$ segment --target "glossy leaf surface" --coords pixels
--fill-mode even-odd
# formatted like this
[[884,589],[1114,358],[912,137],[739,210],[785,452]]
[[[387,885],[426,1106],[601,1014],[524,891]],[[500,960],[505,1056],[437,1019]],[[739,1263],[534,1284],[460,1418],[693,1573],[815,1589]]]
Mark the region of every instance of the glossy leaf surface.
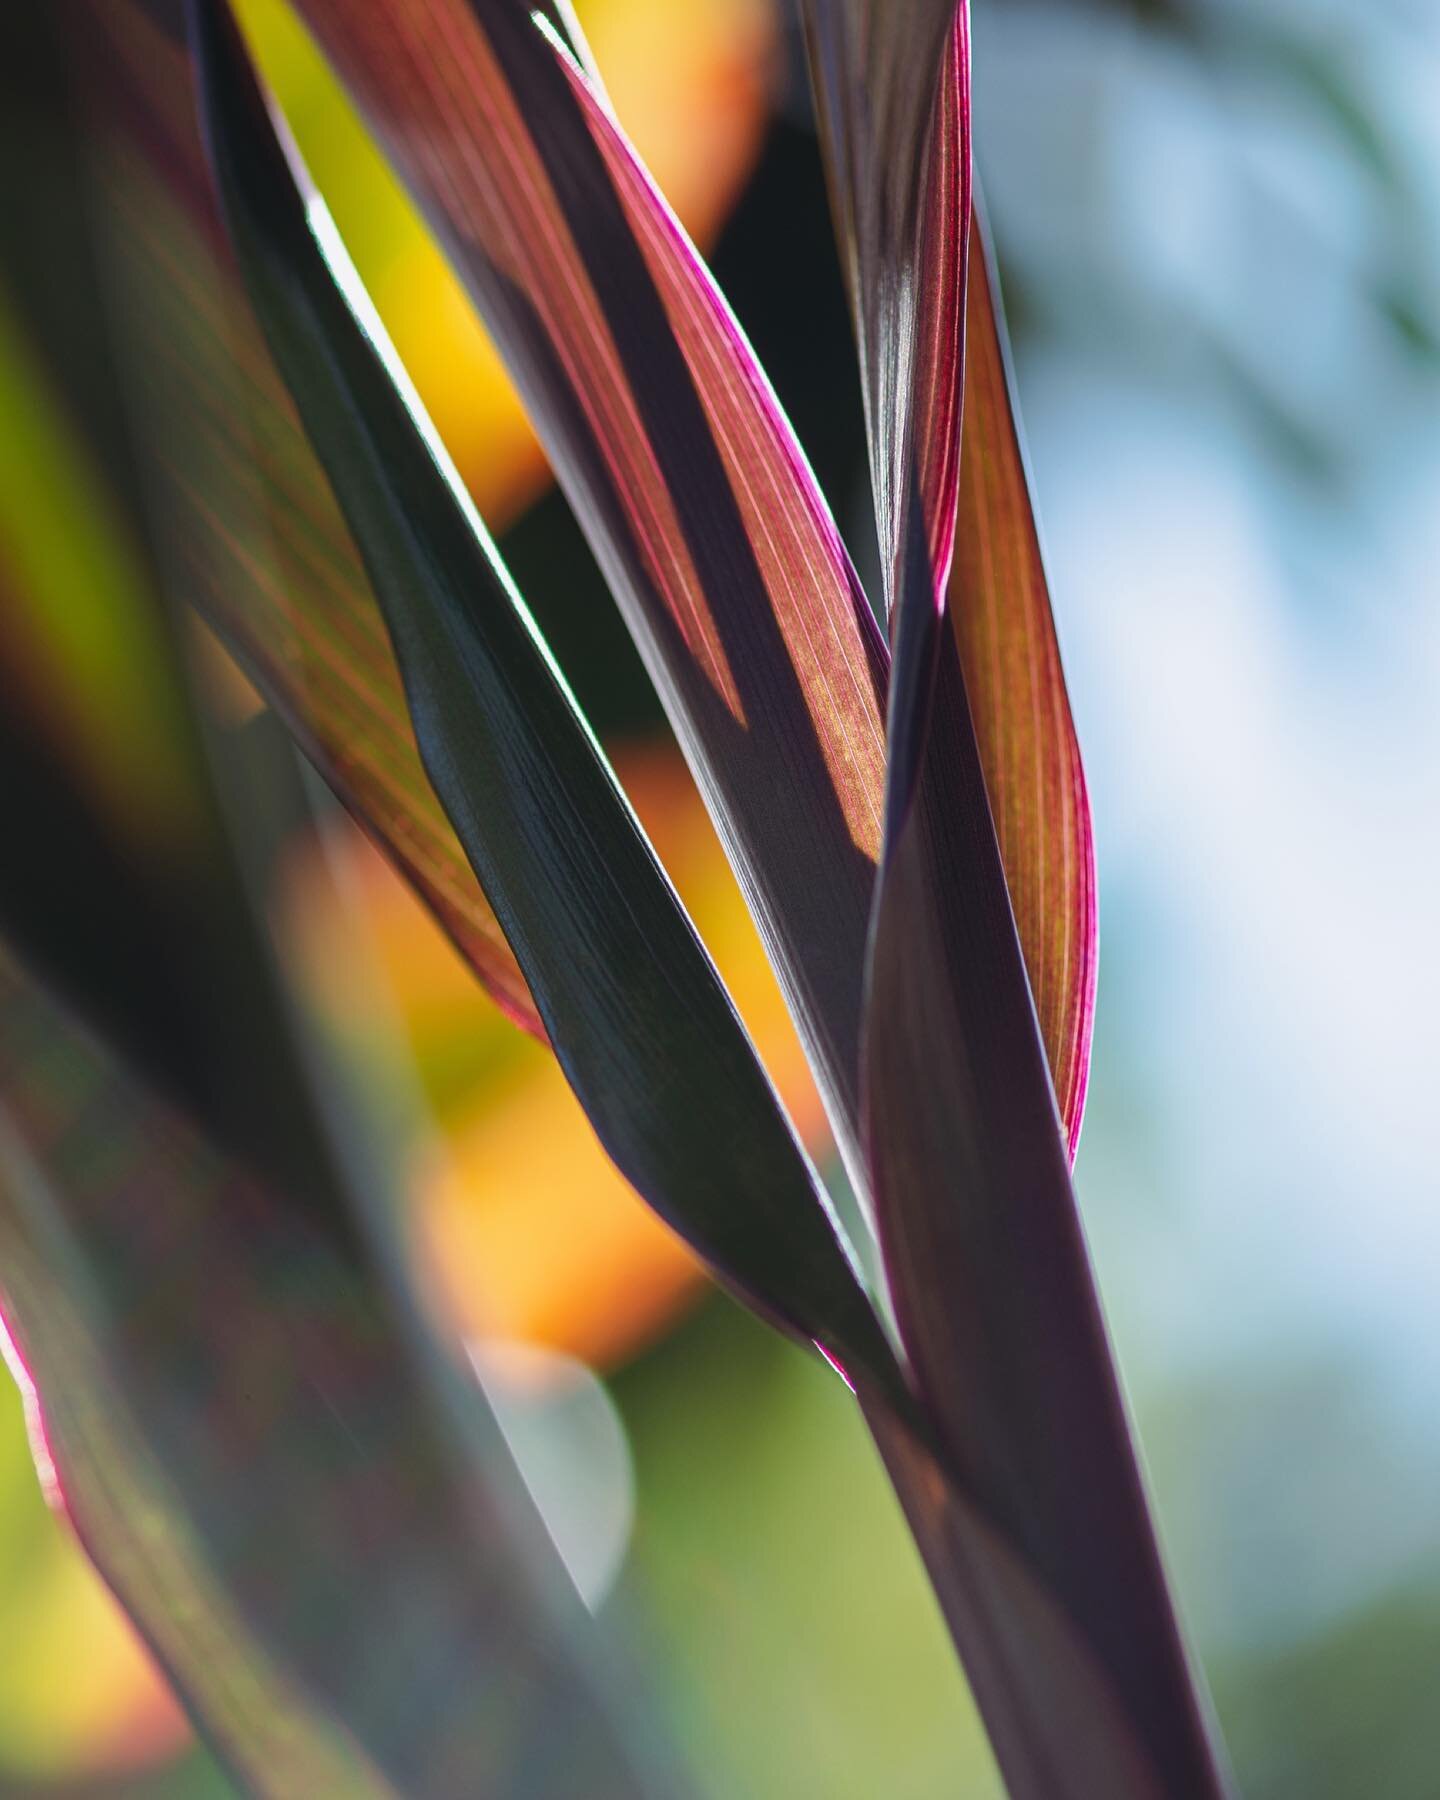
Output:
[[[56,654],[0,715],[0,811],[12,856],[0,894],[0,1286],[20,1379],[40,1412],[42,1455],[91,1554],[157,1650],[198,1722],[254,1793],[452,1794],[469,1786],[595,1787],[604,1794],[674,1791],[621,1721],[627,1707],[587,1659],[587,1622],[554,1560],[476,1389],[426,1335],[388,1245],[389,1209],[339,1167],[249,893],[261,856],[239,863],[219,793],[245,788],[247,826],[266,814],[251,771],[234,783],[233,751],[208,760],[165,603],[169,511],[150,507],[149,461],[132,429],[125,299],[96,235],[92,119],[66,80],[78,8],[7,13],[0,30],[7,127],[30,155],[0,172],[0,225],[34,359],[34,380],[58,418],[54,510],[107,498],[105,562],[118,554],[129,577],[106,588],[108,639],[131,642],[128,708],[148,716],[178,799],[161,810],[130,809],[55,748],[56,691],[83,676],[85,660]],[[27,233],[18,167],[43,196],[43,232]],[[49,627],[55,596],[28,595],[29,616]],[[12,596],[26,569],[0,559],[0,588]],[[347,1119],[355,1166],[375,1167]]]
[[881,828],[885,654],[870,613],[798,447],[733,318],[588,79],[554,36],[513,0],[414,0],[381,9],[357,0],[304,0],[301,10],[441,238],[507,358],[559,476],[615,590],[736,866],[815,1062],[838,1135],[854,1165],[860,989],[869,903]]
[[527,1031],[544,1034],[522,975],[422,769],[395,661],[361,563],[241,293],[206,176],[183,37],[183,0],[87,6],[66,0],[75,22],[71,56],[83,81],[89,131],[105,147],[100,169],[115,258],[130,291],[130,327],[149,364],[152,401],[139,420],[174,515],[171,546],[186,590],[342,800],[426,901],[502,1009]]
[[608,1152],[637,1189],[750,1302],[842,1363],[886,1381],[891,1358],[819,1182],[788,1124],[717,975],[485,535],[304,172],[281,144],[227,10],[204,0],[193,9],[208,141],[231,232],[258,314],[351,524],[396,646],[428,771],[514,948],[565,1071]]
[[[992,723],[1003,733],[1034,721],[1034,702],[1001,667],[964,665],[945,617],[946,569],[934,522],[955,500],[935,484],[951,462],[943,446],[923,461],[912,443],[899,458],[900,494],[888,493],[881,445],[873,454],[881,530],[892,529],[895,677],[891,690],[885,851],[871,943],[863,1068],[866,1136],[879,1233],[903,1342],[945,1446],[939,1458],[868,1409],[976,1690],[1008,1785],[1015,1796],[1211,1796],[1219,1789],[1205,1726],[1171,1607],[1070,1185],[1066,1155],[966,690],[991,683]],[[947,51],[925,43],[899,9],[816,5],[811,11],[811,50],[867,21],[870,55],[841,64],[850,86],[827,96],[824,60],[817,67],[832,152],[840,222],[851,222],[863,369],[879,341],[891,367],[911,370],[919,392],[944,362],[929,351],[923,307],[897,304],[907,285],[963,302],[969,234],[968,48],[962,4]],[[879,156],[900,133],[886,112],[898,85],[876,42],[898,57],[931,55],[907,80],[910,104],[932,91],[931,117],[907,122],[911,139],[930,142],[928,170],[938,196],[917,203],[918,229],[881,231],[895,174]],[[983,466],[965,526],[976,531],[1033,529],[1021,484],[1004,515],[992,514]],[[988,355],[985,424],[1010,424],[995,318],[981,311]],[[965,603],[970,581],[1011,571],[968,544],[956,553]],[[1026,615],[991,628],[1026,645]],[[1030,643],[1031,679],[1060,679]],[[947,229],[923,224],[950,207]],[[1011,427],[1006,467],[1019,460]],[[1036,912],[1042,942],[1053,922]]]
[[1080,748],[1072,717],[1013,398],[999,289],[979,207],[972,219],[958,515],[947,607],[965,675],[965,686],[1008,886],[1071,1160],[1078,1149],[1090,1063],[1098,957],[1097,885],[1090,808]]

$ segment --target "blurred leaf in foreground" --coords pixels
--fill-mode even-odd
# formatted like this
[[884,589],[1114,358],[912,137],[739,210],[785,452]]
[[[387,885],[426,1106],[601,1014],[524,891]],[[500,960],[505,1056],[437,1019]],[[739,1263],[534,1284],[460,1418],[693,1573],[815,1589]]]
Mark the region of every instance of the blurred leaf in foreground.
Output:
[[[590,1625],[549,1550],[472,1378],[451,1366],[420,1326],[362,1167],[353,1120],[340,1170],[229,832],[237,797],[204,752],[164,605],[174,516],[154,508],[147,438],[133,430],[128,290],[107,258],[117,221],[88,204],[106,144],[74,110],[62,49],[92,41],[62,31],[89,8],[65,6],[62,14],[5,14],[0,71],[19,93],[5,120],[44,175],[45,213],[38,222],[12,166],[0,186],[8,261],[55,405],[82,425],[137,553],[136,618],[162,652],[146,663],[186,806],[166,861],[136,851],[136,823],[56,757],[26,711],[0,718],[0,795],[15,856],[0,894],[7,948],[0,964],[0,1283],[21,1381],[34,1392],[37,1460],[81,1538],[224,1758],[254,1793],[450,1794],[470,1786],[669,1793],[677,1784],[634,1721],[621,1679],[589,1658]],[[267,796],[246,793],[251,830]]]

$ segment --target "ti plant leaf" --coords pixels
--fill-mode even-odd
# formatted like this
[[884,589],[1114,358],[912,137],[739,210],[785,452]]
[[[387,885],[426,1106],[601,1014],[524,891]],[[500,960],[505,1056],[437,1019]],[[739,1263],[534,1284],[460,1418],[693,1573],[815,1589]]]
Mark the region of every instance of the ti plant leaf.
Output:
[[881,830],[886,656],[867,604],[795,439],[734,319],[591,82],[552,30],[516,0],[426,0],[380,9],[366,0],[304,0],[299,8],[437,232],[512,368],[558,475],[616,593],[710,807],[790,999],[842,1148],[858,1179],[858,1054],[864,945]]
[[575,1599],[548,1580],[494,1426],[483,1475],[455,1454],[409,1348],[362,1262],[200,1137],[188,1121],[122,1071],[107,1050],[0,951],[0,1293],[13,1368],[27,1395],[39,1462],[88,1552],[142,1630],[201,1728],[248,1792],[263,1796],[342,1794],[364,1800],[466,1793],[662,1795],[676,1790],[627,1740],[582,1649],[590,1629]]
[[588,1648],[595,1636],[546,1545],[478,1391],[424,1334],[374,1213],[337,1161],[232,848],[163,601],[165,521],[144,506],[146,459],[128,433],[121,342],[95,253],[84,125],[71,114],[54,16],[30,10],[4,15],[0,72],[26,75],[27,168],[44,180],[46,233],[25,246],[38,309],[16,302],[27,332],[55,351],[81,345],[87,379],[50,400],[58,421],[47,456],[54,516],[91,504],[95,483],[67,476],[87,464],[111,500],[83,529],[106,532],[128,575],[106,587],[105,641],[129,643],[122,731],[144,716],[167,760],[170,803],[127,809],[114,769],[97,781],[54,747],[55,686],[87,678],[58,596],[15,596],[28,571],[7,554],[13,522],[0,502],[0,639],[8,662],[16,614],[53,650],[40,683],[0,717],[0,804],[10,856],[0,902],[0,1294],[15,1369],[31,1400],[40,1459],[91,1555],[153,1646],[199,1725],[254,1794],[449,1795],[469,1789],[669,1794],[678,1786]]
[[[909,571],[921,616],[949,609],[1012,901],[1072,1159],[1078,1144],[1088,1070],[1097,960],[1094,860],[1088,803],[1010,389],[1003,323],[981,209],[969,206],[967,9],[942,0],[899,12],[869,0],[804,0],[807,41],[840,245],[855,314],[888,610],[897,647],[902,634],[893,616]],[[915,505],[924,524],[917,542],[906,538],[906,507]]]
[[192,7],[200,90],[216,179],[255,308],[353,530],[396,648],[427,769],[515,952],[565,1072],[611,1157],[634,1186],[750,1303],[853,1373],[903,1398],[903,1385],[821,1185],[792,1132],[721,983],[466,497],[302,168],[280,140],[223,0],[198,0]]
[[1088,1081],[1098,961],[1097,890],[1089,797],[1065,681],[1012,391],[999,289],[979,205],[972,216],[966,307],[965,378],[958,515],[947,607],[965,675],[965,686],[1013,909],[1072,1164],[1078,1147]]
[[[926,1553],[1013,1795],[1213,1796],[1221,1782],[1167,1590],[1070,1184],[1067,1155],[995,830],[966,686],[1005,678],[961,659],[946,621],[945,543],[935,524],[955,497],[939,485],[953,460],[943,448],[921,456],[912,441],[895,474],[880,445],[872,452],[880,526],[892,530],[894,675],[891,692],[885,847],[871,942],[864,1044],[864,1115],[878,1228],[901,1334],[926,1406],[947,1441],[939,1472],[878,1420],[878,1435]],[[814,2],[809,33],[842,229],[848,227],[862,367],[908,371],[922,394],[951,366],[933,352],[926,305],[896,301],[907,292],[963,302],[970,227],[968,41],[963,0],[948,36],[929,44],[934,63],[896,86],[893,67],[913,49],[913,19],[888,6]],[[993,595],[1005,632],[1027,645],[1031,681],[1060,683],[1052,638],[1036,629],[1038,564],[992,311],[982,311],[984,423],[1013,477],[1004,514],[972,506],[961,525],[1016,538],[1005,564],[970,542],[956,552],[960,602],[974,604],[970,583],[1020,569],[1028,584],[1013,596]],[[934,190],[909,206],[914,229],[893,218],[889,151],[900,141],[929,144],[918,166]],[[1067,713],[1026,707],[1017,721],[1032,743],[1057,728],[1060,761],[1073,750]],[[928,119],[896,119],[897,94],[913,105],[928,93]],[[997,691],[993,713],[1004,726],[1014,698]],[[930,399],[942,425],[959,411]]]
[[496,1002],[522,1028],[543,1037],[543,1027],[522,975],[422,769],[397,667],[359,558],[242,295],[204,167],[183,34],[183,0],[96,5],[67,0],[70,59],[98,156],[104,201],[100,216],[114,237],[114,260],[132,297],[131,331],[147,355],[152,395],[139,421],[174,520],[170,538],[179,581],[345,804],[431,909]]
[[837,232],[857,334],[887,612],[893,622],[905,569],[905,511],[919,497],[930,566],[943,583],[954,529],[965,275],[964,226],[969,210],[968,119],[967,13],[951,0],[920,0],[903,11],[866,0],[804,0],[803,17]]
[[[674,721],[781,972],[848,1158],[871,1196],[907,1367],[900,1370],[821,1192],[711,967],[436,441],[325,214],[267,109],[225,0],[190,0],[188,9],[214,173],[247,289],[314,454],[239,307],[187,121],[179,0],[65,1],[109,46],[81,60],[104,95],[113,262],[142,352],[135,375],[163,424],[177,563],[317,761],[434,905],[511,1013],[547,1033],[612,1158],[748,1301],[847,1369],[906,1508],[1016,1800],[1216,1796],[1223,1783],[1171,1606],[1068,1176],[1083,1097],[1094,974],[1094,882],[1085,796],[1011,402],[994,282],[972,214],[965,6],[807,0],[807,29],[860,350],[894,666],[800,451],[738,327],[619,131],[562,3],[536,9],[512,0],[299,0],[307,18],[447,246],[512,365]],[[336,1720],[364,1719],[363,1659],[294,1639],[295,1619],[227,1571],[225,1594]],[[259,1171],[289,1197],[314,1185],[311,1208],[274,1214],[349,1270],[367,1267],[323,1152],[290,1118],[269,1135],[309,1149]],[[225,1071],[167,1071],[226,1153],[264,1141],[277,1081],[215,1107]],[[403,1788],[419,1754],[385,1696],[359,1753]],[[28,1100],[12,1110],[12,1171],[49,1160],[75,1176]],[[149,947],[161,936],[143,882],[114,887]],[[56,786],[25,746],[21,799],[43,814]],[[45,1364],[44,1316],[12,1304],[28,1356]],[[144,1026],[135,980],[111,997],[109,1023]],[[20,909],[30,948],[65,948],[35,906]],[[257,521],[273,528],[285,579],[256,564]],[[265,1204],[234,1201],[266,1246]],[[149,1456],[166,1415],[136,1425]],[[186,984],[162,988],[186,1023]],[[67,1031],[42,1006],[35,1032]]]

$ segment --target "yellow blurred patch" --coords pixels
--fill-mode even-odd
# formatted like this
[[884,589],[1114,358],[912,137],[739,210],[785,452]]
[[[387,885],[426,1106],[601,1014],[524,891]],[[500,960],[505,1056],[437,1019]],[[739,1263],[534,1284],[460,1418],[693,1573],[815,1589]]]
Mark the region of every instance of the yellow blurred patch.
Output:
[[173,843],[193,822],[191,802],[181,774],[179,725],[162,632],[141,554],[86,445],[73,430],[16,323],[0,303],[0,673],[7,686],[6,703],[46,731],[51,747],[114,823],[155,852]]
[[[702,1277],[689,1253],[613,1170],[550,1053],[503,1020],[428,915],[358,831],[346,828],[347,876],[431,1091],[440,1095],[444,1136],[417,1156],[413,1212],[419,1261],[442,1309],[465,1335],[492,1333],[564,1349],[604,1368],[632,1354],[667,1327],[697,1290]],[[819,1154],[828,1143],[819,1097],[774,976],[702,803],[678,752],[668,745],[632,748],[615,756],[617,771],[712,953],[800,1132]],[[327,881],[312,850],[298,866],[287,897],[287,933],[327,1014],[344,1028],[361,1035],[374,1026],[338,934],[327,925]]]
[[714,239],[755,163],[767,112],[776,50],[773,0],[593,0],[576,8],[618,118],[691,236],[703,247]]
[[7,1553],[19,1561],[0,1578],[0,1767],[7,1775],[42,1781],[126,1774],[155,1767],[171,1758],[189,1738],[189,1727],[166,1682],[127,1619],[59,1517],[47,1509],[30,1464],[18,1397],[7,1385],[0,1414],[0,1504]]
[[566,1350],[598,1368],[611,1367],[663,1332],[701,1285],[702,1275],[686,1247],[643,1205],[605,1157],[552,1057],[536,1046],[523,1079],[475,1108],[471,1119],[420,1161],[416,1174],[416,1226],[421,1267],[454,1326],[468,1337],[490,1334]]

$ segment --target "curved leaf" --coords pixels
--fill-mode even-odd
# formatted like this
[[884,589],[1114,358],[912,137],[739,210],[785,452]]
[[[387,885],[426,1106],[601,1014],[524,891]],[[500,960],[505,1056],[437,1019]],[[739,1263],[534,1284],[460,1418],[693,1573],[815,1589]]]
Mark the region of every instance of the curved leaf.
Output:
[[[903,441],[888,475],[880,444],[873,452],[881,530],[891,530],[895,678],[890,697],[885,853],[874,915],[863,1050],[865,1128],[879,1235],[902,1338],[928,1415],[940,1425],[945,1448],[938,1460],[873,1408],[867,1409],[966,1663],[1012,1795],[1070,1799],[1216,1795],[1221,1782],[1171,1606],[1068,1176],[1068,1164],[972,718],[984,717],[995,735],[990,762],[1010,780],[1013,744],[1034,756],[1036,731],[1059,725],[1058,754],[1074,748],[1068,717],[1036,719],[1037,703],[1009,667],[967,659],[962,673],[959,645],[1005,640],[1028,676],[1064,697],[1052,637],[1038,631],[1035,606],[1045,602],[1024,553],[1034,543],[992,310],[980,309],[983,413],[978,451],[968,423],[960,479],[970,485],[961,525],[981,540],[956,540],[956,597],[968,610],[981,598],[1005,608],[1000,623],[945,623],[947,547],[935,527],[955,492],[940,485],[950,454],[942,447],[926,461]],[[832,179],[854,233],[855,303],[867,383],[877,354],[914,382],[912,405],[959,375],[939,354],[913,286],[943,313],[964,298],[969,227],[968,35],[963,0],[946,48],[898,9],[815,3],[812,50],[865,22],[870,54],[842,65],[848,89],[826,95],[827,66],[817,65],[831,151],[842,154]],[[897,177],[878,158],[928,131],[928,158],[913,164],[931,183],[907,225],[888,210]],[[996,592],[1014,566],[988,553],[985,533],[1029,530],[1019,539],[1024,590]],[[1054,892],[1021,890],[1035,908],[1027,923],[1043,952],[1057,924],[1043,912]],[[1015,834],[1011,849],[1023,865],[1037,835]],[[1075,917],[1076,884],[1060,890],[1066,921]],[[922,60],[903,82],[896,69],[911,55]],[[1034,768],[1019,773],[1042,805]],[[955,428],[942,394],[937,426]],[[967,687],[986,695],[973,715]],[[925,113],[897,118],[900,101]]]
[[[204,170],[182,33],[183,0],[120,0],[112,6],[76,5],[70,56],[84,87],[88,130],[104,147],[105,217],[133,296],[131,327],[148,355],[153,393],[140,422],[174,516],[172,549],[184,589],[292,732],[329,785],[424,900],[503,1011],[534,1036],[544,1032],[521,973],[421,767],[398,670],[353,544],[242,297]],[[184,396],[181,416],[165,413],[173,395]]]
[[581,1652],[591,1628],[574,1597],[541,1579],[540,1542],[494,1429],[486,1480],[466,1471],[436,1429],[434,1404],[364,1270],[213,1149],[182,1118],[122,1073],[104,1050],[0,952],[0,1299],[12,1368],[26,1396],[37,1457],[90,1556],[130,1612],[216,1750],[253,1795],[342,1794],[368,1800],[477,1791],[659,1796],[671,1786],[626,1747]]
[[[1096,893],[1089,809],[1011,395],[998,291],[978,206],[969,222],[967,8],[948,0],[902,9],[868,0],[804,0],[807,42],[837,226],[856,321],[882,559],[899,670],[891,725],[895,784],[913,767],[927,689],[926,660],[939,652],[927,615],[948,605],[1014,910],[1072,1158],[1078,1145],[1090,1053],[1097,960]],[[893,616],[906,589],[920,615],[912,628]],[[907,507],[920,510],[925,529],[907,536]]]
[[355,535],[396,648],[427,769],[515,952],[567,1076],[610,1156],[638,1190],[751,1303],[840,1362],[899,1390],[889,1351],[823,1189],[795,1138],[716,973],[488,540],[303,169],[280,142],[223,0],[197,0],[192,9],[206,128],[218,187],[257,313]]
[[965,286],[965,228],[969,206],[967,9],[952,0],[925,0],[900,8],[880,0],[804,0],[803,19],[841,256],[856,327],[887,611],[893,622],[905,573],[906,508],[918,497],[935,587],[943,587],[955,524]]
[[1098,963],[1097,888],[1089,799],[1060,654],[1012,394],[1003,322],[982,213],[977,206],[973,221],[967,304],[965,383],[958,518],[947,602],[1011,899],[1072,1163],[1078,1146],[1088,1081]]
[[864,943],[882,813],[885,651],[829,515],[772,392],[718,292],[592,86],[552,31],[515,0],[422,0],[380,9],[363,0],[304,0],[300,9],[448,250],[512,368],[553,463],[623,608],[755,912],[820,1079],[837,1137],[857,1173],[858,1047]]
[[[0,164],[0,227],[26,333],[49,352],[44,399],[56,416],[47,501],[61,520],[102,492],[96,562],[120,561],[104,592],[106,645],[129,644],[120,731],[146,720],[180,802],[146,810],[114,804],[118,768],[96,783],[46,739],[55,686],[85,681],[85,662],[60,655],[0,713],[0,805],[10,857],[0,892],[0,1289],[17,1371],[41,1430],[39,1452],[92,1556],[157,1650],[198,1722],[255,1794],[443,1795],[482,1785],[663,1794],[674,1786],[626,1724],[625,1687],[589,1661],[586,1620],[555,1563],[477,1391],[424,1330],[386,1238],[390,1213],[353,1175],[366,1161],[351,1120],[342,1172],[258,924],[218,797],[234,767],[207,762],[165,602],[167,509],[150,506],[149,457],[132,433],[126,305],[96,238],[94,118],[65,80],[87,6],[0,13],[0,72],[7,132],[27,153]],[[70,595],[27,593],[28,611],[59,641],[76,622],[53,619]],[[24,232],[22,184],[43,194],[43,230]]]

